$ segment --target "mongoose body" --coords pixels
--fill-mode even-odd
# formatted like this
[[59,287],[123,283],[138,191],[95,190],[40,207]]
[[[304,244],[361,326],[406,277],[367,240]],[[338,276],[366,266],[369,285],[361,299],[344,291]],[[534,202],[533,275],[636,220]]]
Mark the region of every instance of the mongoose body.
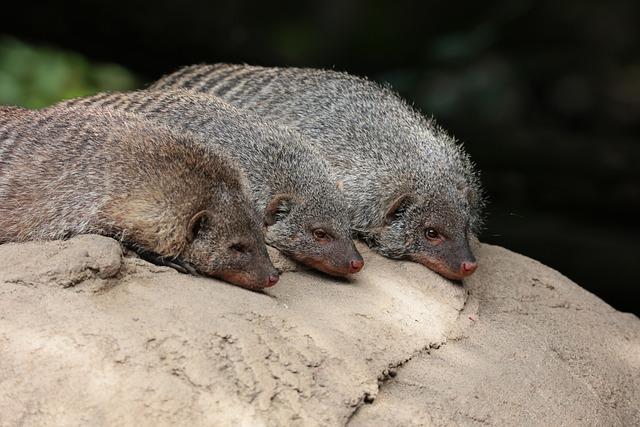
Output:
[[266,242],[294,259],[329,274],[343,276],[356,272],[365,264],[352,241],[347,204],[330,174],[330,169],[315,151],[305,144],[301,144],[296,133],[267,124],[254,114],[242,111],[220,100],[206,95],[183,91],[167,91],[161,92],[138,91],[126,93],[109,93],[73,100],[66,103],[86,107],[107,107],[136,114],[168,124],[173,128],[195,133],[216,151],[222,150],[240,164],[248,178],[256,211],[265,217]]
[[3,119],[13,118],[21,116],[25,116],[29,114],[32,110],[27,109],[13,106],[4,105],[0,105],[0,114]]
[[352,226],[370,245],[388,257],[417,261],[451,279],[460,279],[474,272],[477,265],[469,246],[469,237],[480,228],[482,200],[478,178],[469,159],[460,146],[431,120],[427,120],[393,92],[367,80],[344,73],[322,70],[290,68],[270,68],[242,65],[217,64],[186,67],[159,80],[151,86],[151,90],[187,89],[220,97],[238,107],[252,111],[264,118],[302,133],[330,164],[340,181],[350,206]]
[[278,276],[268,257],[260,223],[251,206],[244,177],[234,162],[205,148],[188,134],[177,134],[166,128],[131,115],[102,110],[56,107],[33,111],[3,107],[0,111],[0,243],[69,238],[77,234],[94,233],[116,238],[143,255],[189,271],[220,278],[248,288],[262,288],[276,284]]

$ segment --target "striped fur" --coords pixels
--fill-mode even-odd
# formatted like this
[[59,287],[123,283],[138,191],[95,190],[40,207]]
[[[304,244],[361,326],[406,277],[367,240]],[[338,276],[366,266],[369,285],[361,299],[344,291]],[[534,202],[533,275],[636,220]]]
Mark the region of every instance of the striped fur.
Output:
[[[478,175],[462,147],[431,120],[426,119],[390,90],[370,81],[344,73],[322,70],[290,68],[269,68],[245,65],[215,64],[186,67],[157,81],[149,88],[156,91],[186,88],[222,98],[237,107],[249,110],[277,124],[295,129],[328,161],[343,187],[350,209],[352,228],[381,253],[392,258],[406,258],[416,260],[449,277],[459,278],[462,262],[475,263],[468,244],[469,235],[480,231],[483,200]],[[440,235],[438,241],[424,237],[428,228],[435,228]]]
[[[198,135],[216,152],[223,152],[237,161],[248,177],[255,209],[268,222],[266,230],[266,242],[292,258],[329,274],[343,276],[352,273],[351,261],[361,262],[361,257],[352,241],[346,202],[336,187],[328,166],[312,148],[301,142],[301,136],[295,132],[270,125],[251,113],[244,112],[218,99],[188,91],[138,91],[127,93],[115,93],[67,101],[65,105],[88,107],[108,106],[167,124],[179,131],[191,132]],[[319,239],[314,231],[320,228],[330,239]]]
[[[267,255],[259,223],[250,205],[245,179],[234,162],[226,157],[209,152],[190,133],[176,134],[166,127],[142,120],[133,115],[114,112],[108,109],[93,110],[58,106],[34,111],[5,107],[0,108],[0,243],[67,238],[78,234],[93,233],[114,237],[132,246],[144,254],[153,253],[171,263],[188,266],[203,274],[222,278],[247,287],[264,287],[268,276],[276,273]],[[238,256],[228,246],[241,244],[253,249],[253,255]],[[190,220],[202,211],[199,232],[191,239]]]

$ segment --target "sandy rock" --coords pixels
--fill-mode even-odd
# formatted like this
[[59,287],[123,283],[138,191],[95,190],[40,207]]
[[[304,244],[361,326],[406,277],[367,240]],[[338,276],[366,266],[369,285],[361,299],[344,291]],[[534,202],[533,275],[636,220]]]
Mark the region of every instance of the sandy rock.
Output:
[[0,245],[0,425],[342,425],[346,424],[431,425],[458,423],[518,424],[530,419],[553,424],[638,423],[640,323],[636,317],[619,313],[554,271],[524,257],[485,244],[478,248],[481,269],[460,287],[416,264],[385,259],[360,246],[367,267],[352,280],[337,280],[282,262],[285,273],[276,287],[263,292],[252,292],[214,280],[189,276],[124,255],[114,240],[96,236],[83,236],[69,241]]
[[30,242],[22,244],[16,244],[12,243],[0,245],[0,258],[2,262],[2,281],[6,283],[22,284],[26,286],[49,285],[64,287],[70,287],[87,280],[94,279],[106,279],[114,277],[118,274],[122,265],[122,248],[115,240],[101,236],[87,235],[68,241],[38,242]]
[[[120,258],[120,278],[111,277],[109,286],[95,286],[100,266],[94,262],[89,280],[71,286],[48,286],[46,281],[31,280],[59,264],[75,272],[84,264],[85,252],[112,254],[113,241],[93,236],[69,241],[2,247],[26,265],[22,280],[14,261],[0,267],[0,406],[3,426],[24,423],[35,425],[87,425],[138,424],[141,419],[151,425],[200,424],[298,424],[303,425],[344,424],[359,404],[377,394],[379,378],[389,366],[410,358],[414,352],[432,342],[443,342],[464,303],[465,291],[419,266],[383,259],[364,251],[370,266],[353,281],[339,281],[307,271],[285,274],[276,288],[263,293],[252,292],[211,279],[187,276],[165,268],[158,268],[136,258]],[[104,265],[119,264],[106,255]],[[41,257],[57,261],[45,265]]]
[[483,267],[464,284],[470,295],[454,332],[440,349],[421,353],[399,369],[396,377],[384,383],[375,402],[360,409],[351,421],[353,426],[369,426],[375,424],[413,426],[446,425],[584,425],[621,426],[640,425],[640,323],[635,315],[618,312],[565,277],[535,261],[495,246],[483,245],[479,252]]
[[267,250],[270,258],[274,266],[280,273],[297,271],[298,267],[297,263],[284,255],[276,249],[267,245]]

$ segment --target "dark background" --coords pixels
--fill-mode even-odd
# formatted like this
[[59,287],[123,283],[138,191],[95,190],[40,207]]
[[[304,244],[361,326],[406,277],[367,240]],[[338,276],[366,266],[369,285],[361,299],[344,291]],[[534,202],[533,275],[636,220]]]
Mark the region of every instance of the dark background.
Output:
[[[5,13],[1,30],[5,40],[78,52],[85,60],[72,56],[85,72],[67,85],[62,98],[106,88],[126,88],[145,84],[182,65],[201,62],[246,62],[251,64],[335,68],[391,83],[401,94],[463,141],[481,171],[490,201],[487,226],[481,239],[523,253],[555,268],[621,310],[639,313],[636,271],[640,263],[640,166],[640,2],[632,0],[602,1],[394,1],[253,2],[157,1],[149,3],[117,0],[97,3],[12,3],[13,11]],[[8,75],[21,82],[37,72],[50,79],[50,63],[19,67],[0,61],[0,90],[11,91],[16,102],[34,106],[47,102],[40,99],[46,84],[17,95]],[[88,83],[80,89],[72,85],[82,78]]]

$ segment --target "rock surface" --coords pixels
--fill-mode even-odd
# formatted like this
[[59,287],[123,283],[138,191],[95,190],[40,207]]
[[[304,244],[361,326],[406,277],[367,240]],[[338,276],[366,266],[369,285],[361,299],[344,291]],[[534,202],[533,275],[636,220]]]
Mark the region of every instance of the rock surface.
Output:
[[[338,281],[301,269],[283,274],[277,286],[259,294],[209,279],[187,276],[124,254],[116,241],[98,236],[83,236],[63,242],[0,245],[0,425],[312,425],[573,424],[640,425],[640,321],[635,316],[618,312],[556,272],[532,260],[498,247],[478,244],[476,251],[481,267],[463,286],[449,282],[417,264],[387,260],[360,246],[368,266],[351,281]],[[286,270],[296,270],[284,260],[274,260]]]
[[618,312],[565,277],[535,261],[498,247],[483,245],[481,253],[484,268],[464,283],[469,295],[458,321],[458,330],[450,334],[446,344],[436,351],[420,353],[401,369],[397,377],[385,383],[373,404],[362,408],[352,419],[353,426],[369,426],[374,424],[411,426],[426,425],[554,425],[623,426],[640,425],[640,323],[635,315]]

